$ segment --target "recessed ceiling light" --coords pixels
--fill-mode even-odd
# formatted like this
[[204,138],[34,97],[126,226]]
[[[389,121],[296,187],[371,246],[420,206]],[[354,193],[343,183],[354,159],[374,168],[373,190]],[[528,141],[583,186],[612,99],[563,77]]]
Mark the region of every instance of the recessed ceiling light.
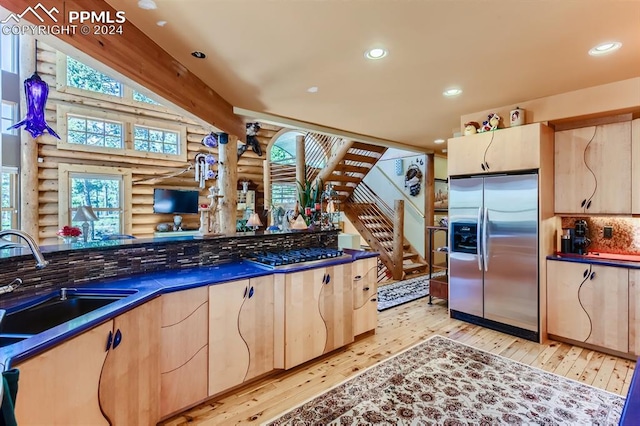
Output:
[[365,52],[365,58],[375,60],[383,58],[387,55],[388,52],[384,49],[380,48],[374,48]]
[[445,90],[443,93],[444,96],[449,97],[453,97],[461,94],[462,92],[462,90],[458,88],[452,88]]
[[440,138],[441,139],[435,139],[434,142],[436,144],[441,144],[445,142],[445,140]]
[[607,42],[598,45],[589,50],[589,55],[594,56],[602,55],[607,54],[619,49],[623,44],[619,42]]
[[311,93],[315,93],[318,92],[318,87],[316,86],[312,86],[307,89],[307,92]]
[[167,23],[167,21],[161,20],[162,21],[157,21],[157,23],[156,24],[161,27],[165,26]]
[[145,10],[150,10],[157,9],[157,6],[154,0],[139,0],[138,3],[138,7]]
[[203,59],[206,58],[206,54],[202,53],[204,52],[196,51],[194,51],[190,54],[193,56],[199,59]]

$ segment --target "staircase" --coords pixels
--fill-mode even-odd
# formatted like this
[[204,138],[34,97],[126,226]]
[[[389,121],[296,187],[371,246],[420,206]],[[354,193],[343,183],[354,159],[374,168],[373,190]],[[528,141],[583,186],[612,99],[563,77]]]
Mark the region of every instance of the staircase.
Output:
[[[383,202],[362,180],[387,150],[387,147],[322,136],[310,132],[305,135],[305,140],[313,140],[322,151],[333,153],[322,170],[307,167],[307,179],[312,180],[319,178],[325,184],[331,184],[338,195],[339,210],[343,211],[372,249],[380,252],[380,259],[388,271],[394,271],[393,240],[393,223],[394,211]],[[403,236],[402,253],[402,278],[409,275],[427,273],[428,264]],[[306,163],[314,164],[308,159],[315,159],[324,154],[305,150]]]
[[413,274],[425,274],[428,269],[428,264],[411,244],[402,235],[402,257],[394,257],[394,227],[392,218],[395,212],[381,200],[375,194],[366,184],[361,183],[343,206],[344,213],[371,247],[380,253],[380,259],[389,271],[393,271],[397,259],[401,259],[402,265],[402,276],[396,279],[403,279]]

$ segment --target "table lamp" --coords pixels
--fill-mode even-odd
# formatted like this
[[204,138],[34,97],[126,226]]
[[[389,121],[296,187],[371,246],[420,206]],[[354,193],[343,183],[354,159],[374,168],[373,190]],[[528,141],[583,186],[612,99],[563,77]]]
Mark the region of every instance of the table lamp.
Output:
[[263,225],[258,214],[254,212],[250,216],[245,225],[251,227],[254,232],[258,227]]
[[83,222],[82,226],[83,234],[83,241],[87,243],[89,228],[89,222],[91,222],[99,220],[92,208],[89,206],[82,206],[78,207],[73,217],[72,222]]

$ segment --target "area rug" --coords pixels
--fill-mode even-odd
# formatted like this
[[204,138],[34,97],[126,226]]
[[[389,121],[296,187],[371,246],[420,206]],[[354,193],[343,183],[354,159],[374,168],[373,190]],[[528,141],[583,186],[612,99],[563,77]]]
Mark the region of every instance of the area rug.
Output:
[[[429,275],[422,276],[400,281],[387,285],[379,286],[378,291],[378,305],[377,310],[382,311],[429,295]],[[434,277],[444,274],[445,271],[433,274]]]
[[369,424],[392,425],[458,425],[467,424],[490,425],[506,424],[513,425],[574,425],[578,424],[601,425],[617,425],[624,403],[624,398],[606,391],[495,355],[440,336],[435,336],[391,358],[373,366],[354,377],[264,425],[356,425]]

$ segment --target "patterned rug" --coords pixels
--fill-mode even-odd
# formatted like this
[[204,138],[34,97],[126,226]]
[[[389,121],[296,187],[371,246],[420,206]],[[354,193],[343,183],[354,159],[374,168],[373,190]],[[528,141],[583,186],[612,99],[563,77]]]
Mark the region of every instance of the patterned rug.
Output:
[[378,364],[266,424],[271,425],[358,425],[366,424],[395,425],[457,425],[468,424],[495,425],[499,424],[520,425],[573,425],[578,424],[601,425],[617,425],[624,403],[624,397],[496,355],[485,352],[440,336],[435,336],[393,357]]
[[[381,286],[378,289],[378,305],[377,310],[382,311],[429,295],[429,275],[422,276],[400,281],[395,283]],[[445,274],[443,272],[433,274],[434,277]]]

